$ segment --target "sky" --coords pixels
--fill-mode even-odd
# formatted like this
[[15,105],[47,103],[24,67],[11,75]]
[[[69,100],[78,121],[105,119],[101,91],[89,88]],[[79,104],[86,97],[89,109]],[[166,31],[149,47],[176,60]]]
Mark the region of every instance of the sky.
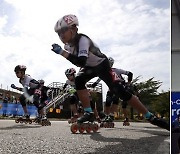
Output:
[[[115,62],[114,67],[119,68],[133,72],[134,78],[141,75],[140,82],[150,79],[151,77],[162,82],[162,86],[158,89],[161,91],[166,91],[170,90],[170,4],[169,0],[132,0],[68,0],[64,1],[60,0],[0,0],[0,64],[1,68],[0,79],[1,88],[13,90],[9,87],[12,83],[17,86],[21,86],[14,72],[14,66],[21,64],[26,65],[27,69],[26,73],[31,75],[35,79],[45,79],[45,85],[55,82],[65,83],[66,77],[64,73],[67,68],[75,67],[76,71],[79,69],[63,57],[52,52],[51,47],[52,43],[57,43],[63,47],[64,46],[57,35],[54,31],[54,26],[58,19],[67,14],[75,14],[79,20],[78,32],[88,35],[99,47],[103,53],[114,58]],[[103,86],[103,92],[107,92],[107,86],[102,82]],[[95,78],[90,81],[94,81],[98,78]]]

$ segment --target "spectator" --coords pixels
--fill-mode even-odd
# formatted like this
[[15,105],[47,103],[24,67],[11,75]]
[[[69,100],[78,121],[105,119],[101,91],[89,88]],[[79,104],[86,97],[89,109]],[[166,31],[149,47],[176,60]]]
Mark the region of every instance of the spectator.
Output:
[[9,94],[7,93],[6,93],[4,98],[3,99],[3,117],[6,117],[7,115],[7,109],[8,103],[10,100]]

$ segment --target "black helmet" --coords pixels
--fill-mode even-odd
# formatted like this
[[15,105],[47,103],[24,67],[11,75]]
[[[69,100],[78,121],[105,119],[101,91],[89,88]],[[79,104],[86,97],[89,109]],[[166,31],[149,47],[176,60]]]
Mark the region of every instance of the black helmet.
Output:
[[25,72],[26,70],[26,66],[22,65],[17,65],[14,70],[14,72],[23,71]]
[[66,76],[71,75],[76,73],[76,70],[74,68],[70,68],[66,70],[65,73]]

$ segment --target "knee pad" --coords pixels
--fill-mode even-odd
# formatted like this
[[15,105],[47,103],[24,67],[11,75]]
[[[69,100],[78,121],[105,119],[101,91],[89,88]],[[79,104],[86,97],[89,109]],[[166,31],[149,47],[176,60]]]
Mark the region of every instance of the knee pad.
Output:
[[19,98],[19,100],[22,106],[26,106],[26,99],[24,95],[21,95]]
[[126,101],[130,100],[132,96],[132,94],[128,92],[122,84],[116,82],[112,84],[114,85],[113,86],[112,91],[114,92],[115,96],[120,98],[121,100]]

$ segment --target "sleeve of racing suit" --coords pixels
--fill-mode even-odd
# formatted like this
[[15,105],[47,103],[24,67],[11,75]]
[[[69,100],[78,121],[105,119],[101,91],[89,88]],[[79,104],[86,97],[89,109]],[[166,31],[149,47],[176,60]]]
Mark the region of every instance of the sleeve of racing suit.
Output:
[[67,58],[71,63],[75,65],[80,67],[84,67],[86,64],[87,57],[86,56],[82,56],[78,57],[76,55],[70,54],[69,55]]
[[133,77],[133,73],[131,72],[129,72],[128,75],[128,82],[131,82]]

